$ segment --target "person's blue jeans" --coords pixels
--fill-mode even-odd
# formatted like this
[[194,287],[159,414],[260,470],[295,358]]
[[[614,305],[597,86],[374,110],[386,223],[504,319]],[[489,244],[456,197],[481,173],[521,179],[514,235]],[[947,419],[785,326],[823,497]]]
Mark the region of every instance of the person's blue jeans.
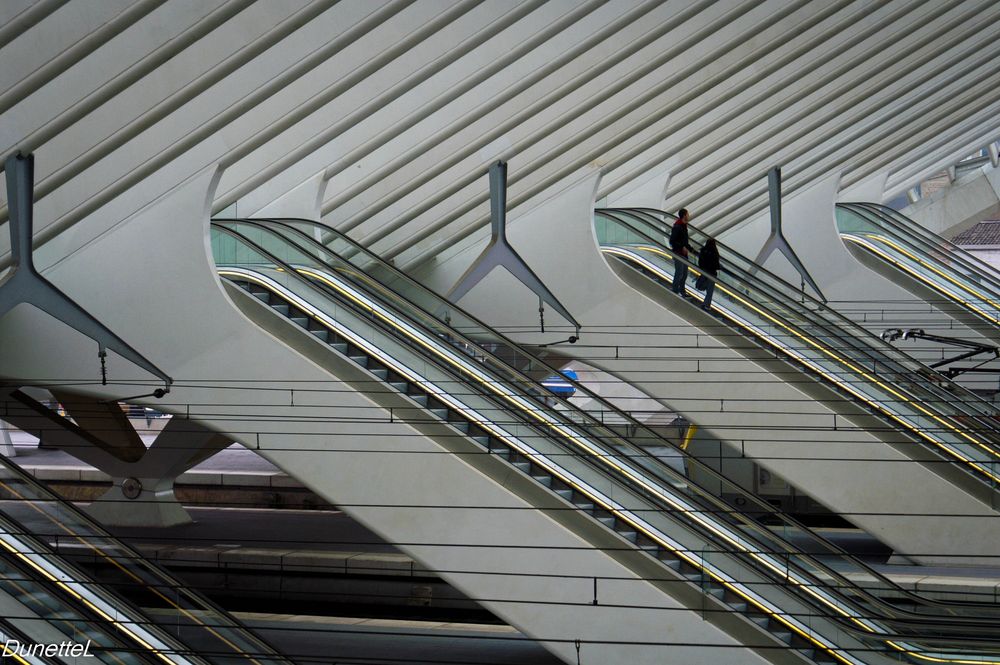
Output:
[[688,265],[680,260],[674,260],[674,273],[672,285],[672,292],[682,295],[686,292],[685,285],[688,273]]
[[709,280],[706,288],[705,293],[704,299],[702,305],[702,309],[706,310],[706,311],[710,309],[711,303],[715,288],[716,284],[714,281]]

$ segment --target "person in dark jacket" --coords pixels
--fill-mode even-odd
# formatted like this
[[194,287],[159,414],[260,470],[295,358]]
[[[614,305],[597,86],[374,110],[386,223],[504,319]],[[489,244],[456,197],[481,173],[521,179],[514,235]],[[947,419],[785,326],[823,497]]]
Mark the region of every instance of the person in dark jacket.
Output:
[[[717,245],[715,239],[708,239],[702,249],[699,255],[698,265],[704,275],[709,275],[713,278],[717,276],[720,269],[720,257]],[[706,311],[710,311],[712,299],[716,284],[715,279],[699,278],[704,279],[705,295],[701,308]]]
[[[677,219],[670,232],[670,246],[673,252],[687,259],[692,250],[689,244],[687,224],[689,217],[688,211],[683,208],[678,211]],[[672,292],[687,298],[685,286],[688,273],[688,264],[682,261],[674,260],[674,275],[672,283]]]

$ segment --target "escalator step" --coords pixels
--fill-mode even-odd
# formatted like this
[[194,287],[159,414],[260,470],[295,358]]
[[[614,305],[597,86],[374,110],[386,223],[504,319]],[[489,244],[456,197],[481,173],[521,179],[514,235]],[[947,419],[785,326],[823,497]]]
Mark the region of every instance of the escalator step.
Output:
[[771,630],[770,632],[777,638],[786,644],[790,644],[792,637],[792,632],[785,630]]
[[[16,595],[24,603],[26,598],[29,602],[29,605],[31,601],[41,604],[46,609],[53,613],[58,611],[63,607],[62,603],[49,593],[42,591],[36,592],[28,592]],[[72,619],[72,613],[67,616]]]
[[405,381],[390,381],[389,384],[392,388],[401,393],[406,393],[409,384]]
[[560,489],[555,490],[555,493],[567,501],[571,501],[574,493],[572,489],[568,488]]
[[[438,408],[431,408],[430,411],[438,418],[442,420],[446,419],[448,415],[448,409],[444,407]],[[426,401],[427,396],[423,396]]]
[[330,346],[337,351],[342,354],[346,355],[348,348],[348,344],[345,342],[333,342]]
[[606,526],[613,528],[616,522],[616,518],[612,516],[602,516],[597,518],[600,522]]
[[494,438],[488,446],[491,451],[503,459],[508,460],[512,452],[511,448],[505,444]]
[[715,587],[713,588],[707,588],[706,593],[722,601],[725,595],[725,590],[722,588]]
[[388,378],[388,369],[384,368],[380,368],[376,369],[369,370],[381,380],[384,381]]
[[71,610],[61,610],[56,612],[52,612],[44,615],[48,621],[54,621],[56,620],[60,621],[71,622],[75,619],[79,619],[79,615]]
[[636,542],[638,547],[644,550],[655,552],[659,549],[659,544],[651,538],[644,534],[640,534]]
[[[469,434],[470,424],[467,420],[461,419],[462,417],[454,411],[449,411],[448,418],[450,424],[464,434]],[[452,420],[453,417],[457,419]]]
[[369,359],[369,356],[365,355],[349,355],[349,359],[362,367],[367,367]]
[[535,481],[545,486],[546,487],[551,488],[553,479],[551,475],[545,474],[533,474],[532,476]]
[[470,437],[475,441],[483,447],[487,448],[490,442],[490,437],[487,435],[477,435]]
[[278,302],[270,305],[273,310],[285,316],[289,315],[289,305],[285,303]]
[[80,625],[80,622],[72,622],[77,632],[85,638],[89,638],[98,643],[103,637],[102,633],[97,629],[84,625]]
[[268,303],[270,299],[270,293],[267,291],[250,291],[251,295],[256,298],[266,303]]
[[696,584],[701,585],[703,581],[703,576],[701,572],[693,571],[681,573],[682,575],[690,581]]
[[246,291],[250,291],[251,285],[247,282],[239,280],[230,280],[240,288]]
[[621,530],[616,529],[617,533],[633,543],[637,542],[638,536],[638,532],[630,528],[626,528]]
[[673,554],[666,550],[662,550],[658,553],[658,557],[664,565],[676,571],[680,571],[682,562],[673,556]]
[[595,504],[591,502],[580,499],[582,500],[573,501],[574,505],[581,510],[589,513],[594,510]]
[[531,468],[530,462],[524,461],[513,462],[513,466],[525,473],[529,473]]
[[321,341],[327,342],[329,335],[330,330],[323,328],[325,329],[310,330],[309,332],[315,337]]
[[306,316],[292,316],[289,317],[290,321],[303,328],[307,327],[309,320]]

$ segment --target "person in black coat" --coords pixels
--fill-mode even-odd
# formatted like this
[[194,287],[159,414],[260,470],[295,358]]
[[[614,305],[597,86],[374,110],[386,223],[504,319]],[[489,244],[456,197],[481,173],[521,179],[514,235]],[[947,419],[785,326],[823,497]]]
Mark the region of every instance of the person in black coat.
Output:
[[[689,217],[688,211],[683,208],[678,211],[678,217],[671,230],[670,237],[670,246],[672,251],[686,259],[692,250],[689,244],[687,224]],[[685,286],[688,273],[688,265],[683,261],[674,260],[674,274],[671,288],[674,293],[687,297]]]
[[[713,278],[717,276],[720,269],[720,257],[717,245],[715,239],[710,239],[706,241],[699,255],[698,265],[704,275],[709,275]],[[703,310],[709,311],[716,284],[715,280],[704,278],[705,292],[705,296],[701,306]]]

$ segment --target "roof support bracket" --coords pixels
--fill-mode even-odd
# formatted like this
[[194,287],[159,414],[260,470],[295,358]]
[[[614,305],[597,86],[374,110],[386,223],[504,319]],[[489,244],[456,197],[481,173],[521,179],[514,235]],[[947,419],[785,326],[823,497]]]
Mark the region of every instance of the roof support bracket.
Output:
[[541,311],[541,302],[547,303],[565,319],[573,324],[578,337],[581,326],[531,269],[510,244],[506,236],[506,208],[507,166],[505,162],[498,161],[490,166],[489,173],[492,235],[489,243],[446,296],[451,302],[456,303],[476,285],[496,268],[503,267],[539,297]]
[[10,273],[0,283],[0,318],[20,303],[30,304],[97,342],[102,368],[102,382],[106,383],[104,362],[109,349],[164,381],[164,387],[151,395],[158,397],[165,395],[173,381],[170,377],[100,322],[36,271],[32,258],[33,218],[33,155],[23,156],[17,152],[7,158],[4,165],[7,187],[11,249]]
[[770,235],[754,261],[757,266],[762,266],[769,256],[776,250],[780,251],[792,265],[800,275],[805,283],[808,283],[824,303],[828,302],[826,298],[803,264],[799,259],[783,234],[781,212],[781,176],[779,167],[773,167],[768,173],[770,216]]

